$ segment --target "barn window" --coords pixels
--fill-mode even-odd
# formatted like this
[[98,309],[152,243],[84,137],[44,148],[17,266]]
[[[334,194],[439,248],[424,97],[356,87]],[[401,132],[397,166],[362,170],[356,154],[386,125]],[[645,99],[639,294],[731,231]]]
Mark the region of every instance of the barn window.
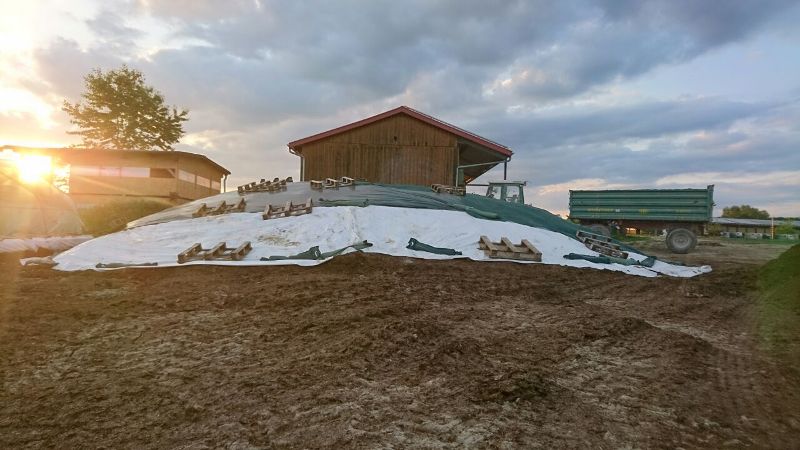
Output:
[[180,180],[192,183],[195,183],[195,175],[186,171],[182,170],[178,170],[178,176]]
[[99,176],[118,177],[122,175],[120,175],[121,169],[121,167],[113,167],[101,166],[99,169]]
[[99,176],[99,167],[95,166],[81,166],[71,165],[70,171],[72,175],[93,176]]
[[145,167],[120,167],[120,176],[124,177],[147,178],[149,175],[149,168]]
[[174,178],[173,172],[171,169],[161,168],[149,168],[149,176],[152,178]]

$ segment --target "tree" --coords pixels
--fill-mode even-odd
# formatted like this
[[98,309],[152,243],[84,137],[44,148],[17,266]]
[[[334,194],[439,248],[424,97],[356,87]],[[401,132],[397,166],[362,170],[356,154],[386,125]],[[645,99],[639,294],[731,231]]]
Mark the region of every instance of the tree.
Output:
[[770,215],[767,211],[758,209],[749,205],[742,205],[740,206],[732,206],[723,208],[722,217],[727,218],[757,219],[769,219]]
[[81,130],[67,132],[82,136],[82,147],[99,148],[117,150],[173,150],[173,146],[184,134],[182,122],[187,120],[188,110],[168,107],[164,104],[164,97],[153,88],[145,84],[144,75],[139,71],[123,65],[121,68],[104,72],[97,68],[85,76],[86,91],[82,96],[83,101],[74,103],[64,101],[63,109],[71,116],[71,123],[77,125]]
[[775,221],[775,235],[785,235],[798,234],[798,232],[793,225],[791,220],[786,220],[781,222]]

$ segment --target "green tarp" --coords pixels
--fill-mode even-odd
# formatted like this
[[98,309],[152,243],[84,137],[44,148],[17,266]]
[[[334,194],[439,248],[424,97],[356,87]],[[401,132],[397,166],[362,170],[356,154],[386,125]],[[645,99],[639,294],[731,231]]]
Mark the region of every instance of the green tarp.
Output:
[[410,238],[409,242],[406,248],[417,251],[422,251],[435,254],[448,255],[462,255],[461,252],[450,248],[446,248],[436,247],[423,243],[414,238]]
[[[287,183],[287,190],[279,192],[257,192],[244,194],[247,212],[262,212],[268,204],[281,205],[289,201],[300,204],[310,198],[315,206],[382,206],[463,211],[479,219],[500,220],[545,229],[560,233],[574,239],[578,230],[589,230],[540,208],[516,203],[511,203],[475,194],[468,194],[461,196],[433,192],[429,187],[405,185],[388,185],[358,182],[353,186],[334,189],[313,190],[307,182]],[[166,210],[130,223],[128,228],[175,220],[192,218],[192,214],[202,203],[212,207],[222,202],[235,203],[242,197],[236,192],[229,192],[219,195],[198,200]],[[641,252],[620,242],[614,242],[627,251]]]
[[593,263],[606,264],[610,264],[614,263],[624,265],[637,265],[645,267],[653,267],[656,260],[654,257],[648,257],[640,261],[630,258],[620,258],[602,255],[597,256],[593,255],[587,255],[572,253],[562,256],[566,259],[575,260],[585,260]]
[[328,252],[321,252],[318,246],[313,246],[303,252],[294,255],[284,256],[272,256],[259,258],[262,261],[290,260],[323,260],[338,255],[351,248],[360,251],[373,245],[365,240],[361,242]]

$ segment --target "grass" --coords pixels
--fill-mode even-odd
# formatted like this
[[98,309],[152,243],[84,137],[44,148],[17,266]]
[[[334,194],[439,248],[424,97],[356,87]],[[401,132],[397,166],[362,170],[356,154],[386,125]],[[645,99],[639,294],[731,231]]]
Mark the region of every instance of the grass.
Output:
[[800,333],[800,243],[792,247],[775,259],[764,265],[759,272],[758,283],[759,301],[758,305],[759,319],[759,334],[763,342],[772,350],[780,354],[788,353],[788,357],[800,363],[800,349],[791,350]]
[[129,200],[125,201],[114,201],[78,211],[85,226],[86,232],[94,236],[98,236],[123,230],[128,222],[163,210],[171,206],[170,204],[149,200]]

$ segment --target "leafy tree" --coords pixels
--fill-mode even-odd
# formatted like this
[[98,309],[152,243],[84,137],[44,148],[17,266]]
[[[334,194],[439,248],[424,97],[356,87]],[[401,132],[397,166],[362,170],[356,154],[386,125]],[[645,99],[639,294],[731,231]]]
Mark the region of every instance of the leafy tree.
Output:
[[153,88],[145,84],[144,75],[139,71],[123,65],[121,68],[104,72],[97,68],[85,76],[86,92],[82,95],[83,101],[72,104],[65,100],[62,109],[71,116],[71,122],[81,129],[68,133],[82,136],[83,141],[81,146],[86,147],[119,150],[173,150],[173,146],[184,134],[182,122],[187,120],[188,110],[168,107],[164,104],[164,97]]
[[775,235],[781,235],[798,234],[798,230],[794,228],[791,220],[787,220],[782,222],[775,221]]
[[758,209],[749,205],[742,205],[740,206],[732,206],[723,208],[722,217],[729,218],[756,219],[769,219],[770,215],[767,211]]

